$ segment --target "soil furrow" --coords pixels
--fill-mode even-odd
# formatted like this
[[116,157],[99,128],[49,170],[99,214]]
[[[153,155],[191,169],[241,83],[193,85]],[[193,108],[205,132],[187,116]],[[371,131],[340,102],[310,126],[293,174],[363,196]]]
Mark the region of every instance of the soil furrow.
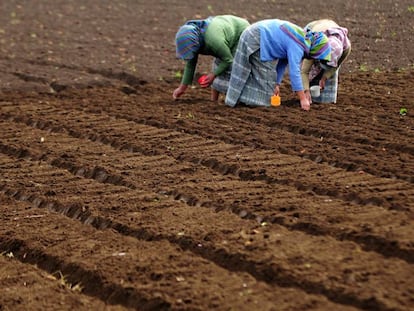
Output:
[[[381,233],[382,228],[378,231],[368,224],[374,219],[369,214],[363,213],[357,208],[347,204],[339,203],[342,208],[331,208],[337,203],[322,197],[311,205],[307,202],[314,202],[316,197],[311,193],[304,196],[288,187],[277,186],[279,191],[292,193],[292,200],[282,203],[277,200],[279,208],[294,208],[288,213],[274,211],[274,183],[269,182],[262,184],[259,177],[256,183],[251,176],[244,177],[245,181],[238,184],[230,178],[231,185],[228,187],[234,192],[228,196],[223,191],[223,184],[225,178],[209,176],[204,183],[200,177],[195,178],[194,174],[198,169],[192,168],[187,165],[180,166],[171,159],[166,159],[163,167],[175,167],[172,171],[163,171],[163,176],[159,176],[160,170],[156,167],[151,175],[153,179],[149,180],[142,179],[142,172],[148,173],[151,168],[147,165],[130,166],[134,159],[130,156],[127,161],[119,161],[115,163],[110,159],[119,157],[116,150],[108,149],[97,151],[98,155],[105,155],[103,163],[88,163],[86,155],[82,157],[87,161],[82,164],[74,160],[77,156],[70,153],[72,149],[81,150],[84,144],[75,140],[69,141],[67,148],[60,144],[60,153],[54,154],[53,147],[45,148],[50,144],[54,145],[53,140],[64,141],[57,136],[53,138],[50,136],[47,141],[39,144],[40,148],[49,155],[49,164],[66,169],[76,175],[131,188],[139,187],[169,193],[174,197],[185,202],[190,205],[219,206],[236,214],[246,213],[255,218],[259,218],[279,223],[314,234],[328,233],[340,239],[346,238],[357,241],[370,241],[368,249],[381,252],[387,256],[397,256],[411,262],[413,257],[410,253],[410,246],[404,242],[409,231],[409,218],[383,210],[384,215],[376,216],[375,220],[388,227],[385,233]],[[243,189],[248,182],[258,186],[254,197]],[[120,179],[125,168],[138,170],[135,175]],[[17,151],[10,152],[10,147],[3,147],[3,151],[10,155],[28,154],[27,149],[25,152]],[[177,172],[181,181],[180,188],[167,188],[177,182]],[[354,211],[353,217],[342,217],[343,210]],[[372,244],[376,234],[385,235],[393,239],[378,237],[378,244]],[[191,180],[187,181],[183,173],[187,171],[193,176]],[[251,203],[256,201],[263,201],[257,210]],[[321,216],[309,218],[315,211]],[[216,189],[208,192],[213,196],[203,193],[209,189]],[[142,158],[138,157],[135,161],[142,162]],[[61,160],[61,154],[65,155],[65,159]],[[209,163],[210,167],[215,168],[214,164]],[[29,137],[22,132],[22,137]],[[108,165],[112,169],[104,169]],[[394,238],[401,241],[395,243]],[[239,194],[236,188],[241,188]],[[268,198],[268,203],[262,199]],[[239,197],[243,200],[240,204]],[[30,141],[24,145],[30,145]],[[323,214],[319,212],[325,210]],[[32,154],[40,153],[37,151]]]
[[15,257],[14,253],[9,252],[0,257],[0,291],[1,289],[0,305],[7,310],[7,306],[14,305],[19,305],[28,310],[47,310],[66,309],[69,304],[77,310],[120,310],[128,310],[120,305],[107,305],[97,299],[81,294],[82,288],[79,284],[70,284],[61,273],[51,274],[46,273],[33,265],[19,262]]
[[[413,182],[413,175],[403,175],[404,170],[390,170],[390,160],[398,159],[400,154],[405,152],[412,158],[414,151],[411,147],[410,139],[414,125],[407,125],[406,134],[401,134],[401,126],[397,129],[402,138],[399,144],[391,139],[383,138],[388,136],[389,127],[384,127],[384,130],[378,129],[379,123],[373,128],[373,132],[382,132],[377,141],[369,141],[370,133],[357,134],[348,134],[346,130],[349,119],[344,119],[345,125],[335,123],[335,127],[343,129],[339,134],[332,130],[324,132],[315,129],[320,128],[320,123],[300,128],[295,123],[295,118],[289,121],[291,125],[279,127],[274,120],[269,121],[268,113],[259,111],[253,116],[248,112],[240,111],[233,119],[229,117],[226,110],[208,103],[202,103],[209,107],[202,110],[193,105],[186,109],[197,116],[191,119],[191,131],[188,130],[188,120],[165,118],[169,113],[161,115],[159,119],[155,119],[155,110],[158,105],[140,106],[139,112],[135,115],[129,111],[124,114],[118,107],[115,112],[109,105],[101,108],[111,114],[115,113],[119,117],[163,128],[168,128],[202,136],[206,136],[224,140],[225,142],[250,146],[254,145],[263,148],[269,148],[273,145],[279,150],[285,153],[297,155],[300,151],[309,158],[331,163],[333,158],[337,159],[334,162],[336,166],[351,170],[363,169],[382,177],[394,177]],[[377,155],[376,166],[372,166],[365,162],[364,157],[366,153]],[[300,149],[292,150],[283,146],[301,146]],[[168,105],[163,107],[164,111],[176,109]],[[254,127],[253,131],[245,136],[246,129]],[[259,141],[253,133],[258,132],[261,136]],[[316,145],[321,152],[314,153]],[[235,124],[239,125],[237,131],[233,130]],[[214,127],[210,126],[214,121],[218,124]],[[128,109],[128,100],[123,109]],[[406,161],[401,161],[401,165],[407,165]],[[221,115],[219,120],[214,120]],[[286,118],[280,118],[286,122]],[[226,132],[226,138],[222,134]],[[391,151],[395,146],[395,152]],[[182,110],[184,105],[179,106]],[[277,133],[282,131],[282,135]],[[295,144],[290,143],[294,140]],[[349,161],[354,164],[350,165]],[[345,131],[345,135],[341,134]]]
[[[246,310],[325,311],[337,310],[414,311],[414,94],[414,42],[411,38],[414,25],[412,0],[327,1],[225,1],[201,0],[191,3],[181,0],[159,1],[46,0],[28,1],[0,0],[0,310],[195,310]],[[198,56],[193,81],[178,99],[171,96],[189,70],[177,56],[174,38],[183,22],[232,13],[253,23],[276,17],[303,27],[319,16],[330,16],[342,28],[335,30],[348,35],[353,49],[339,69],[337,104],[312,104],[309,111],[302,110],[287,69],[280,86],[281,106],[265,108],[238,105],[233,109],[224,104],[225,94],[220,94],[217,102],[210,101],[211,89],[199,86],[197,78],[214,70],[211,54]]]
[[[361,298],[366,296],[356,292],[354,287],[348,288],[347,293],[343,293],[343,288],[346,284],[346,279],[341,280],[339,287],[328,285],[330,278],[338,279],[335,269],[330,272],[325,268],[334,264],[325,261],[331,257],[332,262],[338,260],[338,253],[329,255],[332,249],[341,249],[343,253],[346,250],[350,252],[349,254],[344,253],[339,256],[344,259],[344,263],[352,272],[356,263],[366,271],[375,276],[364,280],[366,288],[369,292],[378,286],[381,279],[380,271],[384,269],[377,266],[370,268],[361,263],[379,262],[383,261],[387,268],[398,269],[412,269],[398,261],[372,258],[370,253],[358,253],[358,247],[341,245],[334,246],[336,242],[328,238],[323,238],[299,236],[298,232],[291,233],[280,227],[271,227],[266,239],[272,236],[278,242],[280,235],[284,237],[283,241],[274,245],[270,243],[264,243],[260,238],[260,226],[256,220],[243,220],[239,218],[243,223],[246,221],[250,222],[246,233],[241,232],[235,236],[230,235],[224,238],[228,241],[224,248],[231,249],[224,252],[217,246],[222,244],[222,240],[214,241],[209,233],[209,239],[204,238],[200,240],[192,236],[177,239],[177,227],[173,227],[173,232],[163,233],[166,227],[161,224],[162,220],[168,219],[168,216],[157,216],[155,220],[141,223],[141,226],[148,226],[155,223],[158,229],[144,235],[148,240],[166,239],[177,242],[182,248],[184,243],[191,243],[193,249],[201,243],[208,249],[212,248],[205,255],[207,259],[212,253],[218,254],[213,256],[216,263],[220,262],[225,267],[237,266],[233,258],[238,258],[238,266],[250,268],[245,272],[254,273],[255,277],[261,280],[266,280],[270,277],[279,286],[285,285],[299,287],[306,292],[322,294],[336,302],[364,308],[388,309],[387,304],[393,304],[392,299],[383,306],[382,298],[376,294],[367,294],[370,298]],[[111,202],[107,196],[103,198],[100,191],[94,199],[90,192],[87,196],[93,200],[88,201],[89,210],[86,223],[94,223],[97,228],[113,228],[123,233],[135,236],[136,232],[131,224],[124,226],[126,222],[131,222],[130,217],[122,224],[117,225],[116,222],[105,220],[105,218],[98,220],[89,214],[93,210],[92,205],[101,212],[110,211]],[[237,226],[237,216],[230,214],[214,213],[210,208],[202,212],[204,219],[210,212],[213,219],[208,223],[214,223],[217,231],[224,232],[229,229],[229,223],[239,228],[247,225]],[[300,239],[304,245],[308,245],[308,251],[302,247],[298,250],[291,250],[288,240],[294,241]],[[317,239],[322,239],[326,251],[319,254],[314,254],[309,258],[303,254],[311,254],[311,249],[317,244],[321,249],[321,241]],[[272,253],[267,263],[263,263],[263,257],[258,256],[250,250],[260,250]],[[285,258],[287,252],[292,269],[287,269],[279,263],[278,256]],[[79,219],[85,218],[78,213],[73,213],[70,206],[58,208],[66,212],[69,217],[73,214]],[[38,207],[49,205],[32,195],[25,196],[34,201]],[[70,202],[74,201],[71,197],[70,190],[67,185],[63,200]],[[184,206],[184,214],[176,220],[188,218],[189,209]],[[245,252],[239,249],[240,237],[247,248]],[[305,278],[308,263],[312,265],[311,274]],[[78,189],[75,186],[75,201],[79,200]],[[180,211],[176,205],[173,209],[175,216]],[[407,280],[400,280],[402,286],[407,286]],[[13,195],[10,191],[3,189],[7,195]],[[79,201],[77,205],[79,210],[83,204]],[[219,224],[224,222],[224,227],[219,229]],[[320,273],[316,279],[315,273],[318,269]],[[138,228],[138,232],[142,233],[142,228]],[[50,178],[50,182],[53,186],[54,181]],[[158,209],[160,213],[166,209]],[[255,234],[259,239],[255,242]],[[225,219],[226,214],[230,219]],[[119,216],[116,221],[121,221]],[[369,282],[375,282],[369,286]],[[371,295],[377,296],[373,299]],[[105,185],[106,188],[112,185]],[[124,210],[124,215],[128,212]],[[255,272],[258,268],[260,272]],[[283,247],[286,243],[287,248]],[[190,229],[186,228],[184,232]]]
[[[263,117],[254,122],[248,120],[255,117],[241,111],[242,118],[238,117],[234,120],[220,118],[219,123],[213,128],[203,129],[204,124],[210,124],[217,114],[223,113],[223,109],[215,107],[197,116],[189,119],[187,115],[171,118],[155,119],[156,113],[146,107],[140,107],[139,116],[135,116],[128,107],[129,101],[125,98],[121,99],[127,104],[112,110],[110,106],[101,107],[102,109],[121,118],[125,118],[132,121],[151,125],[162,128],[168,128],[204,136],[208,133],[208,137],[223,140],[228,143],[252,146],[268,149],[273,148],[283,153],[304,156],[318,163],[324,162],[351,171],[363,170],[381,177],[393,177],[412,182],[414,177],[410,174],[404,175],[405,171],[414,170],[414,167],[408,166],[412,161],[405,159],[408,155],[400,156],[404,149],[410,148],[409,137],[407,143],[401,142],[392,156],[390,152],[391,145],[396,143],[387,139],[387,145],[381,145],[363,138],[361,148],[367,148],[366,151],[358,150],[354,141],[350,142],[350,149],[346,146],[347,138],[339,137],[335,140],[330,140],[332,135],[321,133],[317,133],[306,136],[306,130],[293,130],[291,134],[280,135],[276,129],[271,126],[266,129],[257,128],[255,131],[262,133],[269,132],[268,139],[263,139],[263,133],[258,141],[251,132],[247,135],[241,135],[244,131],[241,127],[244,123],[246,128],[253,125],[262,127],[266,125],[268,119],[263,111]],[[377,155],[375,167],[364,162],[364,156],[368,153]],[[228,124],[233,126],[237,120],[239,131],[227,130]],[[294,150],[283,147],[290,144],[294,140],[294,146],[300,146]],[[188,132],[188,120],[190,119],[193,131]],[[82,107],[88,109],[88,103],[83,103]],[[400,168],[396,163],[397,158],[401,162]],[[195,126],[200,127],[200,130],[194,131]],[[392,160],[384,157],[384,155],[390,156]],[[397,168],[390,170],[390,165]],[[401,137],[407,137],[409,132]],[[95,104],[92,111],[97,109]],[[226,133],[226,137],[223,137],[222,133]],[[164,110],[171,109],[167,106]],[[352,137],[351,134],[345,137]],[[299,136],[304,138],[299,140]],[[122,113],[125,109],[126,113]]]
[[[362,309],[371,310],[387,310],[391,309],[385,305],[387,305],[376,298],[374,293],[368,294],[372,289],[368,288],[365,290],[369,298],[362,298],[356,297],[351,293],[344,293],[343,287],[338,291],[332,288],[327,288],[322,284],[295,278],[286,271],[283,271],[283,266],[276,265],[275,267],[266,265],[262,257],[256,260],[249,260],[248,256],[237,253],[228,253],[228,251],[209,245],[210,237],[206,242],[202,240],[202,244],[197,240],[192,239],[191,237],[179,234],[166,235],[149,231],[145,229],[141,229],[135,230],[124,225],[115,223],[101,218],[97,218],[89,216],[85,223],[90,223],[98,229],[104,229],[111,228],[125,235],[129,235],[150,241],[167,240],[195,253],[209,260],[215,261],[219,265],[231,271],[240,272],[248,272],[257,279],[285,288],[298,287],[310,294],[324,295],[333,301],[345,305],[354,306]],[[303,269],[316,269],[314,259],[299,258],[294,255],[291,260],[299,266],[298,268],[301,274],[304,273]],[[353,283],[357,277],[358,282],[367,282],[367,279],[360,279],[359,272],[349,269],[344,271],[346,283],[350,282],[348,276]],[[252,229],[244,233],[240,233],[244,239],[249,238],[245,242],[248,247],[258,233],[258,229]],[[70,217],[74,216],[69,209],[54,204],[53,208]],[[30,250],[25,249],[20,251],[26,255]],[[342,255],[346,261],[349,261],[350,256]],[[256,248],[252,246],[247,248],[248,252]],[[284,234],[276,233],[277,239]],[[29,197],[35,201],[32,203],[36,205],[36,199]],[[231,247],[226,241],[225,247]],[[36,259],[39,255],[35,249]],[[322,273],[319,277],[326,278]],[[283,249],[280,252],[285,256]],[[313,264],[307,263],[308,259]],[[8,195],[8,190],[4,192]],[[56,259],[51,259],[54,263]],[[75,277],[75,281],[80,279]]]
[[[107,123],[104,131],[101,126],[93,133],[110,132],[112,136],[89,134],[95,130],[90,129],[85,133],[80,120],[77,120],[75,127],[68,130],[73,137],[82,137],[107,144],[111,145],[120,146],[134,151],[143,150],[145,154],[164,153],[166,148],[169,154],[179,159],[207,164],[214,164],[210,168],[227,173],[229,170],[234,173],[235,168],[239,168],[236,173],[242,178],[252,180],[262,179],[272,183],[280,183],[279,170],[273,166],[264,167],[254,159],[246,156],[242,166],[239,160],[239,154],[244,154],[248,155],[252,154],[253,150],[246,148],[242,149],[236,154],[229,154],[226,158],[226,163],[221,163],[215,159],[206,158],[206,150],[188,150],[184,140],[183,146],[179,146],[177,142],[174,148],[167,148],[157,142],[152,143],[150,139],[142,140],[135,139],[132,144],[126,135],[107,128]],[[315,182],[308,183],[309,177],[305,172],[301,165],[301,172],[297,171],[296,166],[290,168],[288,183],[296,186],[303,190],[310,190],[322,195],[331,195],[335,194],[340,199],[361,204],[373,204],[382,206],[397,210],[410,210],[414,195],[414,189],[405,193],[401,193],[399,189],[405,189],[404,182],[388,181],[395,186],[396,192],[390,201],[388,194],[385,198],[381,193],[376,192],[374,196],[367,195],[362,198],[359,193],[364,189],[369,189],[371,185],[367,184],[359,187],[357,192],[345,181],[330,177],[336,172],[341,169],[334,168],[321,164],[313,164],[311,162],[306,165],[311,172],[310,176],[314,176]],[[278,159],[288,157],[285,155],[273,154],[274,162],[278,162]],[[354,176],[359,176],[361,172],[350,172],[346,175],[350,178]],[[195,158],[194,153],[202,155],[205,159],[201,158]],[[41,127],[46,130],[51,130],[54,126]],[[377,178],[370,176],[371,180],[376,183]],[[129,148],[125,146],[124,142],[130,143]],[[255,151],[255,155],[260,155],[261,151]],[[26,123],[31,124],[33,123],[30,118]],[[286,183],[285,178],[282,178],[282,183]],[[186,153],[190,154],[190,158],[186,157]],[[189,136],[183,135],[186,139]],[[123,141],[119,141],[122,136]],[[267,155],[269,152],[263,151]],[[227,145],[223,144],[224,149]],[[89,125],[91,123],[84,121]],[[262,174],[265,170],[266,174]]]
[[[221,307],[214,303],[215,295],[230,295],[229,304],[233,306],[267,309],[290,296],[300,295],[304,298],[300,304],[306,309],[311,306],[326,305],[343,310],[351,310],[352,308],[330,302],[320,295],[314,295],[283,287],[271,286],[256,280],[247,274],[230,272],[193,255],[188,252],[175,248],[155,235],[147,236],[148,242],[143,239],[132,239],[120,236],[115,231],[105,230],[96,230],[47,211],[42,218],[30,217],[37,211],[24,209],[19,211],[6,209],[9,219],[5,218],[9,223],[22,221],[21,226],[10,226],[7,234],[2,230],[0,237],[0,249],[12,254],[22,262],[38,266],[51,274],[59,272],[70,282],[81,285],[85,294],[98,298],[107,303],[148,310],[177,309],[191,309],[198,310]],[[35,231],[32,237],[24,239],[25,232],[29,227],[41,225],[43,232]],[[51,231],[57,227],[65,229],[65,234],[52,236],[44,234],[49,226]],[[195,298],[190,292],[192,286],[196,286],[204,293]],[[64,258],[54,256],[54,249],[65,249]],[[113,265],[127,267],[128,274],[123,274]],[[85,255],[90,259],[87,265],[78,263]],[[113,225],[112,229],[121,231],[125,226]],[[176,286],[174,293],[168,291],[172,285]],[[276,297],[273,291],[277,291],[284,294]],[[98,264],[100,268],[98,274],[94,269]],[[195,274],[190,270],[197,266]],[[163,253],[158,253],[157,249],[162,249]],[[135,235],[130,230],[129,235]]]

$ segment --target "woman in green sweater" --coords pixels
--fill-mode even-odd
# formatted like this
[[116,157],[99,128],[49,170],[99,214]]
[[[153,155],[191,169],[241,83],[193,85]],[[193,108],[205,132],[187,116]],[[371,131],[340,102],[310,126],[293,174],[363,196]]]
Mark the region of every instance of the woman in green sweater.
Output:
[[199,54],[204,55],[211,55],[215,57],[212,72],[208,74],[201,84],[202,87],[212,86],[211,99],[216,101],[220,93],[226,93],[231,70],[231,66],[241,33],[249,26],[249,22],[242,18],[231,15],[222,15],[200,20],[192,20],[185,23],[178,31],[176,35],[176,54],[178,58],[186,61],[184,72],[180,85],[173,93],[173,98],[176,99],[186,92],[187,86],[192,84]]

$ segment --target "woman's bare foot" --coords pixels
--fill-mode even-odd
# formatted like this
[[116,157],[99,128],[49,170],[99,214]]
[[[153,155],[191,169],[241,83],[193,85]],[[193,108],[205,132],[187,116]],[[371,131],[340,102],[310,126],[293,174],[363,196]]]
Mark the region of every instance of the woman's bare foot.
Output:
[[211,101],[218,101],[219,97],[219,95],[220,93],[216,90],[212,88],[211,91]]

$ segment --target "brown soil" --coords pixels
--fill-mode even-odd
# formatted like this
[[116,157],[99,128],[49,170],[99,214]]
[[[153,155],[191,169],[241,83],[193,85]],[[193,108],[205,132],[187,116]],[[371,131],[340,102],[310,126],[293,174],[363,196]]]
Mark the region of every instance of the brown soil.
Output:
[[[158,1],[44,0],[23,2],[10,0],[0,4],[0,310],[122,310],[412,310],[414,306],[414,89],[414,40],[414,8],[411,1],[313,1],[307,5],[300,1]],[[187,19],[229,13],[245,17],[252,21],[274,17],[290,20],[302,25],[316,18],[330,17],[349,28],[354,51],[342,69],[338,104],[334,105],[313,105],[310,112],[301,111],[289,88],[288,74],[283,85],[282,106],[270,109],[232,108],[208,101],[209,93],[195,86],[178,102],[171,99],[183,64],[175,59],[173,38],[177,27]],[[211,58],[201,57],[198,73],[208,70]]]

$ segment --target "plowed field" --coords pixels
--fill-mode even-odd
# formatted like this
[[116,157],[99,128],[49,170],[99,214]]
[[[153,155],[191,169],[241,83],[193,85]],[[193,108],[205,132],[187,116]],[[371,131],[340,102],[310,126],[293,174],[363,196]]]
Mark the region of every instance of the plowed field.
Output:
[[[301,1],[198,1],[195,5],[182,1],[41,1],[0,3],[0,290],[0,310],[356,310],[412,310],[414,306],[414,148],[413,6],[407,1],[333,1],[328,8],[323,0],[300,6]],[[334,105],[312,105],[310,112],[303,112],[289,88],[288,74],[282,89],[282,106],[275,108],[231,108],[209,101],[209,92],[194,85],[179,101],[172,100],[172,92],[179,82],[178,73],[184,64],[174,59],[174,32],[186,19],[229,13],[245,17],[252,22],[273,16],[301,24],[328,15],[350,29],[353,48],[351,59],[342,67],[338,103]],[[209,69],[211,58],[201,59],[199,73]]]

